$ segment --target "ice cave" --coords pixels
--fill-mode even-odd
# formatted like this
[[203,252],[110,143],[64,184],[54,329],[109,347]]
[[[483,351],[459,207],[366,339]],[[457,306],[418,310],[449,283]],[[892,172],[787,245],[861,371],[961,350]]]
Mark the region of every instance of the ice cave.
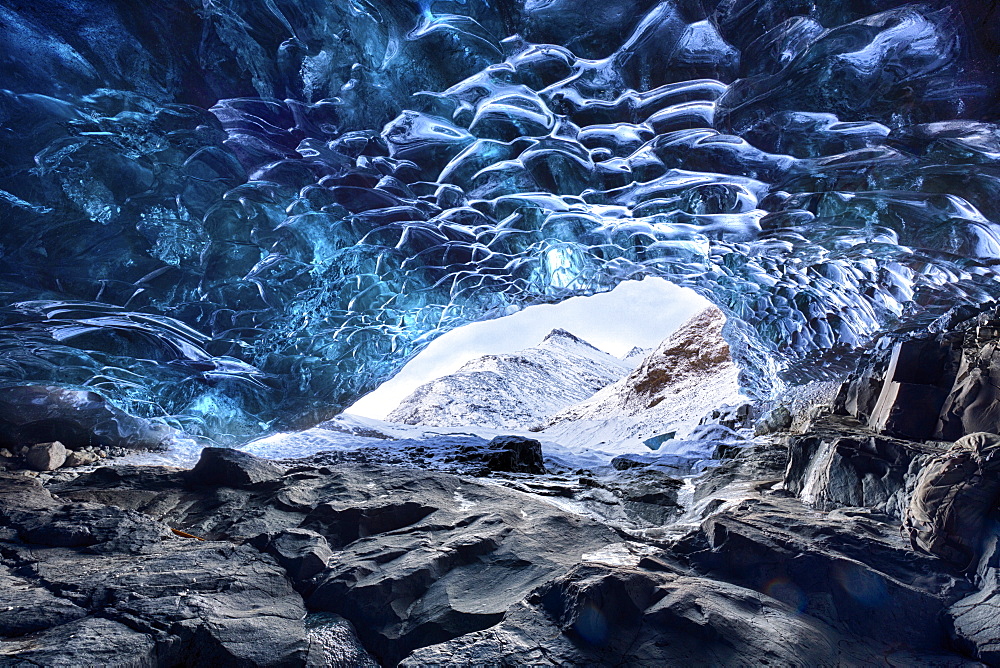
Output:
[[[136,0],[0,0],[0,641],[0,666],[1000,665],[1000,161],[1000,2],[996,0]],[[652,347],[618,357],[559,327],[525,350],[481,357],[415,390],[381,421],[343,413],[448,331],[637,282],[665,280],[711,303]]]

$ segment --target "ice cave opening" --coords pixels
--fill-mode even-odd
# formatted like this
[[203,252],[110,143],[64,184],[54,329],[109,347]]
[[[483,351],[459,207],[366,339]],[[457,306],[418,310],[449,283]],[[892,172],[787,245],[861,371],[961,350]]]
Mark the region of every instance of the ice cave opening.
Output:
[[[882,333],[939,327],[963,308],[989,303],[999,295],[996,101],[992,24],[941,0],[916,5],[884,0],[818,6],[736,0],[499,2],[338,3],[171,0],[172,10],[137,18],[125,4],[54,0],[4,9],[7,64],[0,76],[2,253],[0,257],[0,391],[27,392],[24,387],[88,388],[126,412],[223,444],[263,432],[307,427],[339,412],[388,378],[432,340],[448,330],[531,306],[602,292],[634,277],[658,276],[694,290],[721,308],[729,322],[726,333],[746,392],[763,399],[797,383],[845,373],[858,350]],[[73,6],[74,25],[58,20],[60,3]]]

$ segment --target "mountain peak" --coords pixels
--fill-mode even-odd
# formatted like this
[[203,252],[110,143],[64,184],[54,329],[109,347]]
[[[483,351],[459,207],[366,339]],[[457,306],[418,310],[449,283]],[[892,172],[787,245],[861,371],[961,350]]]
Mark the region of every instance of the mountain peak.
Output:
[[517,352],[488,355],[469,361],[457,371],[424,384],[403,400],[388,416],[389,421],[428,426],[485,426],[504,429],[527,429],[543,419],[591,396],[600,389],[621,378],[630,371],[629,365],[563,329],[557,328],[550,332],[540,344]]
[[582,344],[595,350],[600,350],[599,348],[564,329],[560,328],[555,328],[543,339],[543,343],[550,340],[555,341],[563,339]]

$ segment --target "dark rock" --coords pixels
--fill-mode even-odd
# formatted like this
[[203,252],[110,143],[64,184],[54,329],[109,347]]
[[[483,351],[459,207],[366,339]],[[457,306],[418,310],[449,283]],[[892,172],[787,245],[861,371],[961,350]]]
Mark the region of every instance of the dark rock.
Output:
[[707,469],[692,481],[695,487],[693,502],[697,503],[710,500],[712,496],[720,493],[733,485],[753,481],[757,482],[764,481],[772,485],[779,483],[787,466],[788,458],[787,447],[781,442],[762,439],[756,442],[752,442],[734,452],[733,458],[722,462],[717,466]]
[[962,351],[955,382],[942,407],[937,436],[944,440],[955,440],[964,435],[981,431],[996,431],[1000,420],[1000,347],[996,339],[980,341],[970,337],[968,344]]
[[512,607],[498,626],[416,651],[401,662],[401,666],[449,665],[546,666],[621,665],[732,665],[745,662],[757,665],[830,665],[853,662],[851,654],[839,647],[840,634],[817,620],[800,615],[796,609],[754,591],[701,578],[629,568],[584,564],[532,592],[524,601]]
[[273,480],[281,476],[283,471],[280,467],[268,461],[244,452],[227,448],[210,447],[203,449],[198,464],[188,473],[188,480],[193,485],[230,487],[239,488]]
[[643,458],[637,455],[628,454],[616,456],[610,461],[613,468],[619,471],[623,471],[633,468],[648,467],[653,461],[649,458]]
[[9,447],[30,443],[59,441],[69,448],[74,450],[90,445],[97,445],[130,449],[155,449],[161,447],[175,433],[169,427],[127,414],[108,402],[100,395],[94,392],[43,385],[22,385],[0,388],[0,443]]
[[901,519],[905,513],[917,472],[924,462],[941,450],[932,446],[874,434],[853,419],[835,416],[825,416],[814,422],[807,433],[790,437],[787,441],[789,458],[784,477],[785,488],[813,507],[828,510],[838,507],[868,507]]
[[263,540],[257,540],[254,544],[275,557],[280,565],[284,567],[294,582],[301,583],[310,579],[322,572],[333,555],[326,538],[316,532],[304,529],[287,529],[274,536],[263,536]]
[[68,451],[61,442],[56,442],[36,444],[29,449],[25,456],[25,462],[29,468],[38,471],[49,471],[57,469],[66,462]]
[[314,613],[306,617],[307,638],[309,645],[309,654],[306,668],[379,668],[379,664],[371,656],[359,641],[355,628],[347,619],[331,613]]
[[[191,486],[186,473],[150,467],[106,467],[52,484],[57,500],[32,479],[0,484],[0,505],[11,499],[21,506],[0,516],[0,556],[11,575],[40,583],[89,615],[99,614],[152,638],[162,663],[264,664],[261,648],[271,642],[277,648],[270,664],[370,665],[358,642],[383,665],[405,664],[598,665],[613,661],[649,666],[704,661],[809,665],[873,663],[885,657],[906,665],[926,659],[941,665],[961,665],[963,659],[944,653],[950,628],[940,614],[973,590],[940,560],[912,552],[888,516],[864,510],[817,512],[776,490],[789,452],[783,444],[760,438],[696,481],[694,515],[705,518],[699,529],[683,534],[671,523],[681,512],[682,483],[658,462],[617,472],[610,467],[574,475],[498,475],[487,483],[430,469],[376,463],[377,447],[357,461],[319,456],[303,460],[265,482],[240,486]],[[175,537],[148,514],[196,536],[248,544],[240,545]],[[15,541],[43,524],[54,534],[27,547]],[[842,439],[853,434],[824,415],[815,424]],[[302,600],[290,595],[292,579],[314,613],[302,627]],[[862,470],[868,450],[858,452],[837,465]],[[112,565],[121,573],[98,594],[98,582]],[[430,456],[439,444],[405,445]],[[53,612],[69,618],[80,612],[65,606]],[[246,611],[261,604],[277,618]],[[871,458],[893,454],[887,446]],[[464,446],[487,447],[467,439]]]
[[872,427],[878,432],[916,440],[932,437],[938,421],[938,415],[948,395],[948,389],[929,385],[924,385],[894,382],[887,382],[880,397],[872,418]]
[[892,353],[894,341],[887,337],[883,337],[874,343],[860,359],[854,372],[850,374],[842,386],[834,405],[834,412],[843,415],[849,415],[866,424],[874,411],[880,395]]
[[50,627],[30,637],[5,640],[0,664],[7,666],[157,666],[157,643],[148,635],[133,629],[128,625],[119,621],[98,617],[86,617]]
[[784,406],[778,406],[766,414],[755,424],[754,431],[755,436],[766,435],[788,430],[792,425],[793,417],[789,409]]
[[[536,586],[572,567],[585,554],[622,541],[611,529],[591,520],[564,512],[519,493],[493,486],[464,483],[452,476],[416,471],[396,470],[386,491],[395,505],[410,497],[422,506],[437,508],[433,513],[404,527],[388,524],[383,532],[360,536],[335,555],[314,592],[307,598],[309,608],[337,613],[352,621],[365,645],[383,664],[393,664],[418,646],[442,641],[497,624],[509,607]],[[356,479],[357,473],[341,467],[337,473],[342,481]],[[305,523],[321,533],[326,533],[308,518]],[[333,545],[340,539],[327,535]],[[377,502],[388,506],[388,498]],[[388,478],[379,478],[381,487]]]
[[947,612],[951,627],[951,635],[955,645],[970,655],[989,665],[1000,665],[1000,628],[996,623],[1000,615],[1000,533],[994,525],[994,530],[985,542],[984,556],[980,561],[977,576],[980,586],[979,591],[956,602]]
[[938,417],[954,380],[954,375],[949,364],[951,349],[938,339],[915,339],[897,343],[893,348],[879,398],[868,420],[870,426],[879,432],[914,440],[919,440],[931,437],[936,430]]
[[[165,525],[133,510],[89,502],[67,503],[54,498],[37,481],[17,476],[0,476],[0,580],[4,586],[0,598],[0,633],[8,638],[3,644],[2,665],[222,665],[292,666],[304,664],[307,650],[301,597],[292,589],[284,573],[272,559],[247,546],[205,542],[174,536]],[[185,494],[178,478],[174,478],[179,497]],[[29,632],[31,637],[9,639]]]
[[952,571],[937,558],[915,553],[899,534],[899,525],[887,517],[863,509],[819,513],[803,507],[797,500],[772,497],[764,499],[749,499],[705,519],[700,528],[674,545],[672,550],[686,559],[698,572],[770,595],[812,616],[876,643],[890,639],[913,651],[938,651],[947,646],[947,630],[941,613],[971,590],[961,573]]
[[723,406],[712,411],[702,419],[700,424],[707,424],[716,423],[733,430],[740,429],[749,426],[755,415],[755,404],[747,403],[736,406]]
[[497,436],[487,444],[486,464],[490,470],[497,471],[516,472],[534,474],[545,474],[546,470],[543,461],[541,445],[538,440],[517,436]]
[[87,616],[87,610],[63,598],[59,598],[27,577],[16,576],[4,567],[0,567],[0,637],[8,638],[25,635],[63,624]]
[[[497,623],[507,608],[537,586],[570,569],[586,554],[624,543],[616,531],[596,521],[560,509],[531,495],[435,471],[344,461],[337,465],[315,467],[301,463],[287,474],[264,485],[241,487],[186,487],[183,476],[160,469],[140,467],[101,468],[56,488],[62,499],[91,502],[95,499],[158,516],[194,535],[235,540],[291,529],[306,529],[324,537],[334,551],[325,570],[312,581],[298,585],[307,593],[310,610],[335,613],[353,622],[368,651],[389,665],[421,645],[444,641]],[[636,493],[671,495],[660,476]],[[604,494],[604,506],[612,503],[621,510],[622,499],[608,490],[593,490]],[[677,505],[660,509],[677,512]]]

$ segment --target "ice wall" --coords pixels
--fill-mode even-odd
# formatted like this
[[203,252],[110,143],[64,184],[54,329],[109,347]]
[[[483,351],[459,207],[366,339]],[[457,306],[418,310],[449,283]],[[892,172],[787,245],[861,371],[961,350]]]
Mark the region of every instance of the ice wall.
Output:
[[450,328],[536,303],[607,290],[621,281],[653,274],[695,289],[725,310],[748,390],[763,394],[789,379],[824,377],[837,357],[887,329],[925,327],[954,307],[998,297],[1000,136],[996,121],[998,9],[972,2],[744,0],[421,0],[162,0],[141,7],[127,0],[0,0],[0,320],[0,384],[53,383],[94,388],[126,409],[223,440],[308,424],[335,412],[386,378],[432,337]]

